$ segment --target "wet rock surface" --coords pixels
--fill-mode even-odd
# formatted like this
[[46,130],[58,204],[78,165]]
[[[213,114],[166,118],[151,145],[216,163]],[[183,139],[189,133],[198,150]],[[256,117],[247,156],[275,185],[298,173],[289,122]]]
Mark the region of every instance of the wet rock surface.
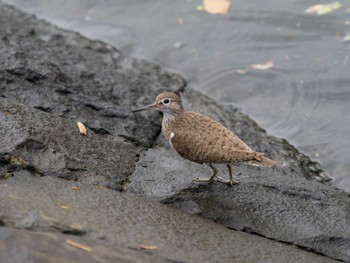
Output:
[[[59,29],[0,3],[0,158],[0,257],[5,260],[14,259],[9,247],[18,249],[18,262],[26,262],[25,251],[30,251],[27,257],[44,262],[58,258],[72,263],[76,258],[90,262],[112,261],[129,262],[233,262],[332,262],[336,259],[350,260],[349,241],[349,195],[326,184],[329,179],[318,165],[286,142],[269,136],[252,121],[231,105],[222,105],[189,88],[181,76],[164,70],[159,66],[143,60],[126,57],[119,51],[99,41],[91,41],[77,34]],[[258,168],[239,165],[234,170],[242,184],[231,187],[220,184],[201,184],[192,182],[192,178],[209,176],[209,169],[182,159],[167,146],[160,135],[161,114],[154,112],[132,114],[131,108],[152,102],[157,93],[164,90],[182,92],[186,108],[204,113],[218,120],[233,130],[254,149],[263,152],[281,162],[282,167],[275,169]],[[91,246],[92,252],[66,246],[67,238]],[[77,120],[85,123],[88,128],[88,136],[81,136],[76,126]],[[297,245],[301,248],[228,228],[250,232]],[[158,246],[155,251],[140,251],[141,244]],[[305,248],[325,255],[305,251]]]

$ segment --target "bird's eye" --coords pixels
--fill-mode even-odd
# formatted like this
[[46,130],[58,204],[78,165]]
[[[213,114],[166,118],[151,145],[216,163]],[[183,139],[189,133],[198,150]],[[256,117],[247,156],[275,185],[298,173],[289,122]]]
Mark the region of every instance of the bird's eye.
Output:
[[170,100],[168,99],[164,99],[163,101],[163,105],[164,104],[166,105],[170,103]]

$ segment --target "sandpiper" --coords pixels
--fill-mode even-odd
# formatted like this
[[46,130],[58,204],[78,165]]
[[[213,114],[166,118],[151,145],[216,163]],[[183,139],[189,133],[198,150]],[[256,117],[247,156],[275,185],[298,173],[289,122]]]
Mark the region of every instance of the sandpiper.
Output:
[[[134,112],[153,109],[163,112],[162,129],[162,133],[178,154],[184,158],[200,164],[207,164],[212,170],[212,175],[208,178],[200,178],[194,179],[194,181],[207,182],[213,182],[217,181],[231,185],[235,184],[239,182],[233,176],[231,164],[241,162],[258,166],[277,167],[277,162],[265,157],[263,153],[255,152],[236,135],[231,131],[219,123],[208,117],[198,113],[186,111],[183,107],[181,99],[174,93],[166,92],[158,95],[154,103],[134,110]],[[230,180],[217,176],[218,171],[214,164],[226,164],[229,172]]]

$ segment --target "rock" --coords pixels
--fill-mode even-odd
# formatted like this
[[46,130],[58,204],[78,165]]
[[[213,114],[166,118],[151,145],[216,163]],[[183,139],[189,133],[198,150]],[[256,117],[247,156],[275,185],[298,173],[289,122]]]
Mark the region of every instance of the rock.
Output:
[[[334,262],[334,260],[301,250],[291,246],[239,231],[231,231],[224,227],[199,217],[186,214],[178,210],[159,203],[146,201],[144,197],[128,194],[71,181],[66,181],[53,177],[37,177],[27,171],[17,171],[12,178],[0,181],[0,222],[2,226],[26,230],[11,234],[18,236],[9,239],[0,234],[0,253],[4,253],[1,249],[2,245],[15,247],[11,240],[20,239],[24,236],[36,236],[37,240],[33,243],[24,240],[17,245],[23,249],[28,248],[34,256],[44,249],[40,245],[49,239],[50,250],[58,249],[57,257],[61,256],[63,239],[70,239],[93,247],[97,246],[97,251],[102,258],[111,248],[116,247],[116,252],[110,255],[125,252],[125,259],[136,257],[135,253],[127,254],[126,249],[131,248],[139,251],[142,245],[152,245],[158,248],[148,252],[150,256],[172,262],[232,262],[232,260],[239,262],[266,262],[266,258],[271,262]],[[27,230],[55,233],[54,235],[38,234],[28,234]],[[71,253],[62,259],[70,259]],[[65,234],[65,238],[57,233]],[[102,249],[106,243],[106,250]],[[56,242],[50,241],[55,238]],[[75,247],[70,250],[76,251]]]
[[58,29],[44,22],[27,15],[23,15],[16,10],[4,5],[0,5],[0,62],[0,93],[2,97],[16,99],[27,105],[55,115],[82,122],[98,134],[109,134],[122,136],[149,148],[159,133],[159,118],[153,114],[132,115],[131,107],[147,103],[162,90],[180,91],[185,85],[185,81],[180,75],[164,71],[159,65],[142,60],[123,56],[120,51],[99,41],[91,41],[78,34]]
[[25,169],[34,172],[39,176],[45,176],[49,175],[76,181],[104,186],[113,189],[123,189],[123,185],[128,179],[134,170],[137,151],[136,147],[120,138],[116,137],[103,138],[90,131],[87,136],[80,135],[76,124],[69,120],[51,115],[36,109],[0,98],[0,120],[1,124],[0,129],[0,158],[4,159],[3,164],[8,174],[16,167],[19,169]]
[[[118,247],[114,245],[109,245],[102,241],[94,241],[90,239],[81,239],[80,237],[78,242],[76,237],[69,237],[55,232],[48,233],[19,230],[7,228],[0,228],[0,257],[3,262],[21,263],[22,262],[44,262],[48,263],[61,262],[119,262],[123,263],[146,262],[167,262],[158,257],[147,255],[139,251]],[[83,250],[78,246],[83,244]],[[78,247],[73,245],[77,244]]]

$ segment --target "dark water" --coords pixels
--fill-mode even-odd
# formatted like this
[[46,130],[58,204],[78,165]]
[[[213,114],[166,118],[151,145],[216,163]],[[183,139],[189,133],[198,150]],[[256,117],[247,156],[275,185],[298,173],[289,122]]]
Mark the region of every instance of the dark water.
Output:
[[[203,11],[197,11],[197,6],[201,4],[202,0],[144,0],[140,1],[122,0],[108,0],[100,1],[84,0],[68,1],[50,0],[7,0],[2,2],[10,3],[62,27],[78,31],[90,37],[102,39],[115,45],[126,53],[156,61],[185,76],[189,84],[219,100],[236,104],[246,113],[258,121],[270,134],[286,138],[301,150],[320,162],[330,176],[335,177],[335,185],[350,192],[350,146],[350,44],[343,41],[343,36],[350,32],[350,2],[343,0],[341,8],[323,16],[305,14],[304,10],[310,6],[322,3],[315,0],[255,1],[232,0],[229,14],[225,16],[208,14]],[[253,70],[250,64],[263,64],[270,60],[274,61],[273,68],[266,70]]]

